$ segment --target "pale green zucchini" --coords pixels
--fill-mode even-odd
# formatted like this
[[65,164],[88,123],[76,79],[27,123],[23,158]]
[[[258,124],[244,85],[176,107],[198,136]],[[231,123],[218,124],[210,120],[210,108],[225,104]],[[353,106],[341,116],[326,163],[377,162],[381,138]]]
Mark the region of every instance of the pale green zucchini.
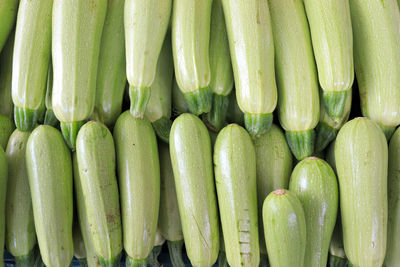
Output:
[[179,116],[173,123],[170,135],[170,152],[175,184],[182,227],[187,254],[193,266],[198,267],[203,267],[212,266],[217,260],[220,245],[219,242],[219,228],[216,196],[214,182],[212,160],[212,151],[210,139],[207,129],[200,119],[194,115],[186,113]]
[[210,31],[212,0],[195,0],[191,1],[183,0],[175,0],[173,4],[172,21],[172,46],[176,81],[184,95],[184,98],[190,112],[197,115],[209,112],[212,105],[212,93],[210,87],[210,83],[211,75],[209,55]]
[[86,209],[87,219],[90,227],[90,231],[96,253],[102,266],[119,266],[122,248],[121,217],[119,199],[118,186],[116,174],[116,165],[114,141],[112,135],[105,125],[99,122],[91,121],[82,126],[78,134],[76,142],[76,150],[79,173],[79,177],[82,187]]
[[0,109],[0,113],[9,117],[13,119],[13,113],[14,105],[12,99],[12,92],[11,88],[12,80],[12,72],[14,40],[15,35],[14,31],[9,37],[4,47],[2,52],[0,54]]
[[269,0],[274,38],[275,45],[277,81],[279,95],[278,102],[278,108],[279,120],[283,129],[286,131],[286,137],[292,152],[299,161],[306,157],[311,156],[314,150],[315,134],[314,129],[317,125],[320,111],[319,92],[316,67],[314,60],[310,34],[307,19],[302,0]]
[[244,125],[244,114],[239,107],[237,102],[236,95],[236,90],[232,90],[229,96],[229,103],[227,115],[226,117],[228,122],[234,123],[238,124],[242,126]]
[[91,115],[94,109],[96,94],[96,85],[101,38],[107,9],[108,0],[80,0],[74,1],[54,0],[53,14],[52,33],[53,75],[54,79],[52,99],[53,111],[60,123],[62,133],[66,142],[70,149],[74,150],[76,143],[76,137],[80,128]]
[[355,118],[345,124],[339,132],[335,145],[335,158],[340,188],[340,206],[343,230],[344,247],[350,266],[382,266],[385,257],[387,238],[388,199],[387,191],[388,157],[388,147],[384,134],[377,124],[366,118]]
[[113,126],[121,112],[122,108],[123,95],[127,78],[126,77],[125,37],[124,36],[124,12],[125,0],[113,0],[108,2],[108,6],[101,39],[96,88],[96,97],[94,110],[91,117],[96,119],[108,126]]
[[44,124],[49,125],[55,127],[57,126],[59,122],[53,111],[52,102],[53,81],[53,70],[52,63],[50,62],[48,74],[47,79],[47,84],[45,100],[45,105],[46,109],[44,121]]
[[274,59],[274,44],[271,26],[271,21],[268,3],[263,0],[251,0],[247,1],[237,0],[222,0],[223,4],[231,57],[236,89],[236,96],[239,107],[244,113],[244,120],[246,128],[251,135],[258,135],[268,131],[273,121],[273,112],[276,107],[277,101],[277,91],[275,78]]
[[133,116],[139,118],[143,118],[151,93],[150,87],[155,79],[156,73],[157,62],[168,27],[171,14],[172,0],[149,0],[145,1],[139,0],[126,0],[124,12],[124,24],[126,43],[126,69],[127,79],[129,83],[129,95],[131,103],[130,110]]
[[52,14],[53,0],[39,0],[35,1],[25,0],[21,0],[19,5],[13,54],[12,81],[12,98],[14,105],[14,119],[17,128],[22,131],[31,131],[35,126],[38,121],[41,105],[45,95],[47,75],[51,54],[51,36]]
[[13,28],[15,24],[16,19],[18,10],[19,0],[0,0],[0,52],[1,52]]
[[[1,146],[0,148],[0,186],[1,190],[0,199],[0,248],[4,248],[5,239],[6,223],[6,197],[7,189],[8,173],[7,158],[3,148]],[[4,267],[3,253],[0,253],[0,267]]]
[[15,258],[17,266],[23,266],[30,267],[32,262],[34,249],[37,243],[35,229],[31,196],[26,165],[26,146],[30,133],[15,130],[11,136],[8,143],[6,152],[8,167],[8,175],[6,209],[6,235],[5,244],[7,249]]
[[268,195],[263,204],[263,220],[265,237],[269,260],[271,267],[303,267],[306,249],[306,223],[305,216],[301,202],[294,194],[284,189],[278,189]]
[[298,197],[303,207],[306,220],[307,237],[306,240],[306,252],[304,262],[304,266],[322,267],[327,267],[328,252],[332,234],[335,226],[338,208],[338,186],[336,177],[332,169],[326,161],[315,157],[311,157],[305,159],[298,163],[291,174],[290,181],[289,190]]
[[72,166],[70,153],[66,145],[60,132],[51,126],[43,125],[39,125],[31,134],[28,140],[26,148],[26,163],[32,200],[34,220],[37,237],[41,255],[46,266],[58,267],[69,266],[72,260],[74,251],[73,246],[72,230],[73,218],[73,189]]
[[127,254],[127,263],[130,266],[145,266],[149,254],[153,248],[158,219],[160,198],[160,171],[159,160],[156,136],[150,122],[146,119],[135,118],[128,110],[120,115],[114,127],[114,137],[116,146],[118,173],[123,231],[123,236],[124,248]]
[[343,235],[341,221],[340,212],[338,212],[337,220],[336,223],[332,236],[329,249],[329,267],[346,267],[348,263],[344,249],[343,242]]
[[80,228],[79,222],[74,217],[73,230],[73,238],[74,252],[74,256],[78,261],[80,266],[83,267],[87,266],[86,255],[86,251],[85,246]]
[[0,114],[0,147],[2,147],[4,151],[6,149],[9,138],[13,132],[15,128],[13,121],[8,117],[4,115]]
[[178,115],[189,112],[189,110],[184,98],[184,95],[179,87],[175,78],[173,79],[172,94],[172,111],[173,115],[177,116]]

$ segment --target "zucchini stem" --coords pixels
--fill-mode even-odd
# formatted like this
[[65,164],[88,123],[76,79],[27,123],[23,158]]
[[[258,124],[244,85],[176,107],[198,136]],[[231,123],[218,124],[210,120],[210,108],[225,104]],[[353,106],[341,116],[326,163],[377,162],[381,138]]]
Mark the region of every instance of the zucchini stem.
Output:
[[209,113],[205,114],[204,118],[205,122],[210,129],[217,132],[224,126],[227,112],[229,104],[229,95],[227,96],[221,95],[214,93],[213,92],[212,99],[212,105],[211,109]]
[[75,151],[76,145],[76,140],[79,130],[83,125],[86,122],[84,121],[80,121],[76,122],[72,122],[68,123],[64,122],[60,122],[61,131],[65,141],[69,148],[73,151]]
[[21,131],[28,132],[26,131],[31,131],[34,129],[39,118],[39,110],[34,110],[23,108],[21,108],[15,105],[14,110],[14,119],[16,127]]
[[169,136],[172,124],[172,121],[169,119],[165,117],[161,117],[161,118],[153,122],[152,125],[158,137],[163,141],[168,144],[169,142]]
[[258,114],[244,113],[244,117],[245,127],[251,136],[255,137],[263,134],[269,131],[271,127],[273,120],[273,115],[272,113],[266,114]]
[[322,100],[324,104],[326,112],[332,119],[336,120],[340,120],[343,114],[346,103],[347,95],[348,91],[331,92],[323,91],[322,92]]
[[204,87],[206,88],[201,88],[196,91],[187,93],[184,93],[184,98],[189,110],[192,114],[198,115],[209,112],[211,110],[212,102],[212,96],[211,89],[208,87]]
[[310,129],[312,130],[300,131],[286,131],[285,135],[289,146],[293,154],[296,158],[296,159],[300,161],[301,160],[312,155],[314,151],[315,136],[315,132],[314,129]]
[[168,248],[171,261],[173,267],[185,267],[185,265],[182,258],[182,252],[183,240],[178,240],[180,241],[167,241]]
[[316,135],[315,152],[320,152],[324,150],[329,144],[329,143],[335,139],[337,134],[337,130],[336,130],[324,122],[320,122],[317,127],[316,129],[317,133]]
[[131,104],[130,107],[130,111],[132,115],[136,118],[143,118],[144,115],[146,110],[147,105],[149,101],[151,92],[149,87],[138,88],[134,87],[129,87],[129,95]]

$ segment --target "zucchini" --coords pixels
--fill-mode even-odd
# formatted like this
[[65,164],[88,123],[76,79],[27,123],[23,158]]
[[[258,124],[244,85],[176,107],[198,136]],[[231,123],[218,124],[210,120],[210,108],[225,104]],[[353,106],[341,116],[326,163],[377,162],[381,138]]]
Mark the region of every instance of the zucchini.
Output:
[[327,113],[331,118],[339,120],[343,117],[345,110],[347,96],[354,80],[353,51],[353,35],[351,21],[349,0],[325,0],[319,1],[309,0],[305,0],[304,3],[311,33],[312,44],[318,71],[319,82],[322,88],[321,97],[321,101]]
[[277,101],[277,90],[275,78],[274,59],[274,44],[271,26],[271,21],[268,3],[263,0],[252,0],[248,1],[234,0],[222,0],[228,37],[236,88],[236,96],[239,107],[244,113],[244,120],[246,128],[251,135],[258,135],[268,131],[273,121],[273,112],[276,107]]
[[151,92],[150,100],[146,107],[145,116],[152,124],[157,136],[163,141],[169,143],[169,134],[172,123],[171,119],[171,105],[173,70],[173,63],[171,43],[170,33],[167,33],[164,43],[161,50],[157,65],[156,75],[153,83],[150,88]]
[[236,95],[236,90],[232,90],[232,91],[229,96],[229,103],[227,115],[227,121],[233,123],[235,123],[239,125],[244,126],[244,114],[239,107],[237,102]]
[[176,79],[174,77],[173,81],[172,92],[172,111],[174,116],[177,116],[183,113],[185,113],[189,112],[188,106],[187,105],[183,94],[177,83]]
[[52,99],[53,110],[55,115],[60,122],[61,130],[65,140],[70,149],[75,150],[76,139],[79,129],[91,115],[95,104],[98,63],[102,32],[107,10],[107,0],[80,0],[74,1],[54,0],[53,14],[52,33],[53,75],[54,79]]
[[350,0],[350,5],[354,43],[354,65],[360,96],[360,103],[362,114],[377,123],[382,128],[388,141],[396,128],[400,123],[400,78],[400,34],[399,32],[400,16],[398,5],[396,0],[387,0],[383,1],[369,0]]
[[1,52],[13,28],[15,24],[16,19],[18,10],[19,0],[0,0],[0,52]]
[[124,11],[124,24],[126,43],[126,69],[127,79],[129,83],[129,95],[131,104],[130,109],[132,116],[139,118],[143,118],[151,93],[150,87],[155,79],[156,73],[157,62],[168,27],[171,13],[172,4],[172,0],[166,0],[162,1],[154,0],[149,0],[145,1],[139,0],[126,0]]
[[73,188],[72,166],[70,153],[66,145],[60,132],[51,126],[43,125],[39,125],[31,134],[28,140],[26,148],[26,163],[33,207],[34,222],[41,256],[46,266],[69,266],[72,260],[74,251],[73,246],[72,230],[73,218]]
[[9,138],[13,132],[15,128],[13,121],[8,117],[4,115],[0,114],[0,147],[2,147],[4,151],[6,149]]
[[158,257],[162,249],[162,247],[166,240],[161,234],[160,231],[160,229],[157,229],[155,237],[154,246],[151,252],[148,257],[147,265],[149,265],[153,267],[159,267],[161,266],[159,262],[158,261]]
[[7,249],[15,258],[17,266],[30,266],[33,259],[34,249],[37,243],[35,229],[31,196],[26,165],[26,147],[30,132],[23,132],[16,129],[10,137],[7,147],[6,153],[8,165],[8,176],[6,208],[6,235],[5,244]]
[[80,266],[85,267],[83,266],[87,266],[86,255],[86,251],[82,235],[80,228],[79,222],[75,219],[73,225],[73,238],[74,252],[74,256],[78,261]]
[[153,248],[155,236],[157,228],[160,198],[160,171],[159,160],[156,136],[150,122],[146,119],[134,118],[128,110],[118,118],[114,128],[114,137],[116,146],[121,208],[123,231],[123,236],[124,248],[127,254],[127,263],[131,266],[145,266],[149,254]]
[[306,240],[306,250],[304,266],[326,267],[329,247],[331,238],[336,222],[338,207],[338,186],[336,177],[332,169],[326,161],[315,157],[311,157],[305,159],[298,163],[294,169],[290,178],[289,190],[298,197],[303,207],[306,220],[307,237]]
[[263,204],[263,221],[266,244],[270,265],[273,267],[303,267],[306,249],[306,223],[305,216],[301,202],[293,193],[284,189],[278,189],[268,195]]
[[[6,216],[6,195],[7,191],[8,171],[7,160],[6,155],[3,148],[1,146],[0,148],[0,186],[1,190],[0,199],[0,215],[1,213],[0,220],[0,248],[4,248],[5,239],[6,221],[5,214]],[[4,267],[3,253],[0,253],[0,266]]]
[[47,83],[45,101],[46,112],[45,113],[44,124],[49,125],[55,127],[59,124],[59,122],[53,111],[52,102],[53,79],[53,70],[52,63],[50,62],[48,74],[47,79]]
[[311,155],[314,151],[315,134],[314,129],[317,125],[319,118],[320,109],[317,73],[314,60],[310,34],[307,19],[304,8],[303,1],[299,0],[269,0],[274,38],[275,45],[277,81],[279,95],[278,104],[278,111],[280,124],[286,132],[286,138],[293,154],[299,161]]
[[349,261],[350,266],[382,266],[385,257],[387,236],[388,199],[387,191],[388,157],[388,148],[385,136],[377,124],[367,118],[355,118],[345,124],[339,132],[335,145],[335,158],[340,188],[340,206],[343,230],[343,238],[345,251]]
[[259,238],[258,239],[257,194],[256,161],[256,153],[251,138],[244,128],[235,124],[230,124],[221,130],[216,141],[214,151],[215,180],[218,198],[219,209],[224,239],[226,255],[229,265],[234,266],[258,266],[260,261]]
[[332,236],[329,249],[329,267],[346,267],[348,263],[344,249],[343,242],[343,237],[341,221],[340,212],[338,212],[337,220],[336,223]]
[[199,118],[194,115],[186,113],[179,116],[173,123],[170,135],[170,152],[179,209],[183,233],[187,254],[193,266],[212,266],[217,260],[219,249],[219,229],[216,194],[215,190],[213,173],[212,152],[210,137],[206,127]]
[[172,31],[172,46],[176,81],[184,95],[184,98],[190,112],[197,115],[209,112],[212,104],[212,93],[210,87],[211,74],[209,56],[210,31],[212,0],[195,0],[191,1],[183,0],[175,0],[173,4],[172,23],[171,27]]
[[265,244],[264,233],[262,218],[262,204],[266,197],[273,191],[277,189],[288,189],[289,183],[289,179],[291,174],[293,162],[293,157],[288,146],[284,135],[278,126],[272,124],[269,132],[253,139],[256,155],[257,184],[258,208],[260,251],[263,255],[267,253]]
[[336,174],[337,175],[336,163],[335,156],[335,148],[336,138],[329,146],[327,149],[326,158],[326,160],[332,168]]
[[119,266],[119,263],[122,249],[121,218],[119,199],[118,186],[116,174],[116,166],[114,142],[112,135],[105,125],[99,122],[91,121],[82,126],[78,134],[76,142],[76,150],[79,173],[79,177],[83,192],[88,223],[95,250],[102,266]]
[[125,0],[114,0],[108,2],[107,12],[102,33],[99,58],[98,65],[97,76],[95,105],[93,113],[91,117],[96,119],[102,122],[109,127],[113,126],[121,112],[122,108],[123,95],[127,79],[126,74],[125,40],[124,33],[124,12]]
[[14,105],[14,116],[15,124],[20,131],[31,131],[35,126],[38,121],[40,113],[40,107],[45,95],[47,76],[51,54],[51,33],[53,0],[39,0],[35,1],[25,0],[21,0],[19,5],[13,54],[12,81],[12,98]]
[[12,69],[14,41],[15,37],[15,33],[13,32],[8,39],[4,47],[2,52],[0,54],[0,109],[0,113],[9,117],[13,119],[13,113],[14,105],[12,99],[12,92],[11,88],[12,82]]

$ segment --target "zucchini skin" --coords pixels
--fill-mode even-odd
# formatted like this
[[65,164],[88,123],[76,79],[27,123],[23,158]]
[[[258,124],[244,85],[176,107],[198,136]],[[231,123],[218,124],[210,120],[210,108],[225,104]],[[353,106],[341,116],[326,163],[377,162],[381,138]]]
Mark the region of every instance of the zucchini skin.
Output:
[[[0,199],[0,212],[1,216],[0,223],[0,245],[3,249],[4,247],[5,240],[6,222],[6,217],[5,219],[6,211],[6,195],[7,191],[8,175],[8,170],[6,154],[1,146],[0,148],[0,186],[1,190]],[[1,253],[0,258],[0,266],[4,266],[3,253]]]
[[170,135],[170,152],[175,184],[182,227],[187,254],[193,266],[203,267],[204,266],[212,266],[217,260],[220,245],[218,216],[217,209],[217,203],[214,182],[212,160],[212,151],[210,137],[206,127],[199,118],[194,115],[186,113],[179,116],[173,123]]
[[58,126],[59,122],[53,111],[52,102],[53,81],[53,70],[52,63],[50,62],[47,79],[47,83],[45,99],[45,106],[46,112],[45,110],[44,124],[56,127]]
[[177,83],[176,79],[174,77],[173,81],[172,92],[172,112],[174,116],[177,116],[183,113],[185,113],[189,112],[189,110],[184,98],[184,96],[182,92]]
[[336,177],[332,169],[326,161],[315,157],[311,157],[305,159],[298,163],[294,169],[290,178],[289,190],[296,195],[302,204],[306,220],[307,237],[306,240],[306,250],[304,266],[318,266],[325,267],[327,264],[328,252],[332,234],[335,226],[338,208],[338,186]]
[[43,125],[39,125],[31,134],[28,140],[26,150],[26,164],[28,172],[29,184],[32,198],[33,212],[36,232],[41,255],[44,263],[48,266],[69,266],[72,260],[74,251],[73,246],[72,230],[73,218],[73,184],[71,156],[60,132],[51,126]]
[[0,73],[0,113],[9,117],[13,119],[13,113],[14,105],[12,99],[12,91],[11,87],[12,83],[12,76],[13,54],[15,34],[14,31],[9,37],[3,48],[2,52],[0,54],[0,66],[1,64]]
[[101,263],[107,266],[114,266],[119,264],[122,248],[121,217],[119,201],[118,185],[116,174],[116,165],[114,141],[112,135],[105,125],[99,122],[92,121],[85,124],[80,130],[77,137],[77,145],[76,150],[79,173],[79,177],[82,187],[86,209],[87,219],[90,227],[90,231],[96,253]]
[[384,134],[377,124],[367,118],[355,118],[345,124],[339,132],[335,145],[335,158],[340,188],[340,207],[342,219],[344,248],[350,265],[357,266],[382,266],[385,256],[387,237],[387,221],[388,211],[387,190],[388,156],[388,147]]
[[226,117],[228,122],[233,123],[235,123],[239,125],[244,126],[244,115],[240,108],[239,108],[236,97],[236,91],[237,90],[233,89],[230,94],[229,97],[229,102],[227,115]]
[[263,218],[265,237],[269,260],[271,267],[278,267],[282,266],[289,267],[303,267],[306,249],[306,225],[305,216],[301,202],[294,194],[289,191],[282,189],[278,189],[268,195],[263,204]]
[[0,3],[0,53],[4,47],[9,36],[12,30],[16,20],[18,11],[19,0],[1,0]]
[[6,149],[9,138],[13,132],[15,128],[13,121],[8,117],[4,115],[0,114],[0,147],[2,147],[4,151]]
[[116,146],[118,175],[119,182],[123,235],[124,248],[128,256],[127,260],[131,262],[145,262],[149,254],[153,248],[158,219],[160,198],[160,168],[156,136],[150,122],[146,119],[140,119],[133,117],[129,111],[124,111],[117,120],[113,133]]

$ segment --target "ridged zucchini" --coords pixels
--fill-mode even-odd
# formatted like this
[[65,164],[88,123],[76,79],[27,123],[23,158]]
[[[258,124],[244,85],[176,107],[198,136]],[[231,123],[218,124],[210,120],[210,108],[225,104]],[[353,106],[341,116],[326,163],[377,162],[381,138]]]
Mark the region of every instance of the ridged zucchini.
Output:
[[206,127],[199,118],[194,115],[186,113],[179,116],[173,123],[170,135],[170,152],[175,184],[182,227],[187,254],[193,266],[212,266],[217,260],[219,249],[219,228],[216,197],[213,173],[212,152],[210,137]]
[[12,97],[14,105],[14,118],[16,127],[22,131],[31,131],[35,126],[38,120],[41,105],[45,95],[47,76],[51,54],[51,36],[52,14],[53,0],[39,0],[35,1],[25,0],[21,0],[19,5],[15,36],[13,55],[12,80]]
[[275,45],[277,81],[279,95],[278,102],[278,108],[279,120],[283,129],[286,131],[286,137],[292,152],[299,161],[311,155],[314,150],[315,134],[314,129],[317,125],[320,111],[319,90],[316,68],[314,60],[310,34],[307,19],[304,8],[303,1],[299,0],[269,0],[274,38]]
[[340,212],[338,212],[337,220],[336,223],[332,236],[329,249],[329,267],[346,267],[348,263],[344,249],[343,242],[343,235],[341,221]]
[[102,32],[107,10],[107,0],[80,0],[74,1],[54,0],[52,31],[52,45],[53,73],[54,81],[52,99],[53,111],[60,123],[62,133],[67,144],[73,151],[75,149],[76,139],[79,129],[91,115],[94,109],[96,94],[96,83],[98,67],[98,63]]
[[303,207],[306,220],[307,237],[306,240],[306,250],[304,266],[326,267],[327,263],[328,253],[331,238],[336,222],[338,207],[338,186],[336,177],[332,169],[326,161],[315,157],[311,157],[305,159],[298,163],[291,174],[290,181],[289,190],[298,197]]
[[339,132],[335,145],[335,158],[340,188],[340,206],[343,230],[344,247],[350,265],[357,266],[382,266],[385,257],[387,238],[388,199],[387,191],[388,157],[388,147],[384,134],[377,124],[367,118],[355,118],[345,124]]
[[294,194],[289,191],[282,189],[278,189],[268,195],[263,204],[263,220],[265,237],[269,260],[271,267],[303,267],[306,249],[306,223],[305,216],[301,202]]
[[13,28],[15,24],[16,19],[18,10],[19,0],[0,0],[0,52],[1,52]]
[[189,110],[184,98],[184,96],[182,92],[177,83],[176,79],[174,77],[173,81],[172,92],[172,111],[173,115],[177,116],[183,113],[185,113],[189,112]]
[[53,81],[53,70],[52,63],[50,62],[47,79],[46,93],[45,100],[45,106],[46,110],[45,113],[44,124],[49,125],[55,127],[57,126],[59,122],[55,115],[53,111],[52,102]]
[[0,114],[0,147],[2,147],[4,151],[6,149],[9,138],[13,132],[15,128],[13,121],[8,117],[4,115]]
[[389,140],[395,129],[400,123],[400,78],[400,34],[399,30],[400,18],[400,13],[397,1],[393,0],[378,1],[374,0],[350,0],[350,5],[354,43],[354,65],[360,96],[360,103],[362,114],[374,121],[382,128],[388,140]]
[[209,112],[212,105],[212,93],[210,87],[211,74],[209,56],[210,30],[211,20],[212,0],[195,0],[191,1],[183,0],[175,0],[173,4],[172,21],[172,46],[176,81],[184,95],[184,98],[190,112],[197,115]]
[[43,125],[39,125],[31,134],[28,140],[26,148],[26,163],[33,207],[33,212],[36,232],[41,255],[46,266],[58,267],[65,266],[69,266],[72,260],[74,251],[73,246],[72,230],[73,218],[73,184],[71,156],[60,132],[51,126]]
[[125,0],[108,1],[108,6],[101,39],[96,88],[96,98],[95,105],[92,117],[102,122],[109,127],[113,126],[121,112],[122,108],[123,95],[127,78],[126,77],[125,37],[124,36],[124,12]]
[[0,54],[0,109],[0,113],[9,117],[13,119],[13,113],[14,105],[12,99],[12,92],[11,88],[12,80],[12,69],[14,42],[15,36],[14,31],[9,37],[4,47],[2,52]]
[[[3,148],[1,146],[0,148],[0,186],[1,190],[0,199],[0,248],[4,248],[5,239],[6,223],[6,217],[5,219],[6,211],[6,195],[7,191],[8,171],[7,160],[6,155]],[[3,253],[0,253],[0,266],[4,267]]]
[[145,1],[139,0],[126,0],[124,12],[124,24],[126,43],[126,67],[127,79],[129,83],[129,93],[131,104],[130,111],[133,116],[139,118],[143,118],[151,93],[150,87],[155,79],[157,62],[167,30],[171,14],[172,0],[166,0],[162,1],[154,0],[149,0]]
[[82,187],[86,209],[87,219],[90,227],[90,231],[96,253],[102,266],[119,266],[122,248],[121,218],[118,187],[116,172],[116,165],[114,141],[112,135],[105,125],[99,122],[91,121],[82,126],[78,134],[76,142],[76,150],[79,173],[79,177]]
[[33,259],[33,255],[34,249],[37,243],[35,229],[31,196],[26,165],[26,146],[30,133],[15,130],[11,136],[8,143],[6,152],[8,167],[8,175],[6,209],[6,235],[5,244],[7,249],[15,258],[17,266],[30,266]]
[[228,122],[235,123],[239,125],[244,126],[244,114],[239,107],[237,102],[236,95],[236,89],[232,90],[229,96],[229,102],[227,115],[226,117]]
[[159,210],[160,196],[160,171],[159,160],[156,136],[150,122],[146,119],[134,118],[128,110],[120,115],[114,127],[114,137],[116,146],[118,173],[123,231],[123,236],[124,248],[127,254],[127,262],[132,266],[145,266],[147,258],[153,247],[157,226]]

